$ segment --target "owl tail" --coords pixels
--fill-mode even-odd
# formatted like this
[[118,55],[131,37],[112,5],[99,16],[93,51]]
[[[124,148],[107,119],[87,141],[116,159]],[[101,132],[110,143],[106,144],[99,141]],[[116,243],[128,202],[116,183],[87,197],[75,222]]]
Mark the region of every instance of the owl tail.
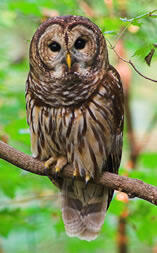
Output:
[[76,180],[73,183],[71,179],[65,179],[63,184],[62,193],[62,215],[65,226],[66,232],[71,237],[77,237],[83,240],[89,241],[93,240],[97,237],[102,225],[103,225],[106,211],[107,207],[108,197],[108,189],[103,186],[92,183],[85,184],[84,182]]

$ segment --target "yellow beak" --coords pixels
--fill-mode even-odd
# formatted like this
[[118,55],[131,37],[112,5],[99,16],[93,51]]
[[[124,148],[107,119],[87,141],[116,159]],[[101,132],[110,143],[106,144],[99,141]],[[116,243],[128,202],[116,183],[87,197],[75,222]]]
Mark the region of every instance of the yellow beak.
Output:
[[66,61],[69,69],[71,68],[71,58],[70,53],[67,53],[66,57]]

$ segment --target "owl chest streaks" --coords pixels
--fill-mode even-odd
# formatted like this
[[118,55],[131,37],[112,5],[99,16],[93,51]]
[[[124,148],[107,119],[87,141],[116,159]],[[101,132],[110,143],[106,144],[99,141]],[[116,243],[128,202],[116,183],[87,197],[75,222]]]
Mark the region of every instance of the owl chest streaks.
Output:
[[[32,150],[33,156],[41,160],[45,161],[45,168],[50,168],[52,164],[55,166],[56,176],[67,163],[73,168],[73,172],[74,180],[63,177],[50,178],[55,185],[59,187],[62,193],[62,215],[66,231],[69,236],[76,236],[81,239],[90,241],[96,238],[104,221],[105,214],[113,195],[113,190],[107,188],[101,185],[95,183],[95,179],[101,176],[104,170],[114,173],[118,173],[122,151],[122,140],[124,109],[123,94],[122,86],[118,72],[109,63],[108,53],[106,41],[100,29],[87,18],[79,16],[60,16],[49,19],[40,25],[32,38],[29,52],[30,68],[26,84],[27,119],[30,129]],[[84,179],[82,182],[76,178],[79,173]]]
[[[67,158],[68,163],[72,164],[73,168],[78,170],[83,177],[87,172],[92,177],[100,173],[105,165],[108,156],[111,152],[113,145],[114,137],[120,125],[120,119],[117,112],[121,110],[121,105],[116,98],[116,91],[118,88],[115,82],[107,84],[102,84],[92,97],[87,101],[79,106],[60,107],[56,108],[36,103],[36,99],[28,92],[26,96],[27,104],[27,117],[30,128],[32,144],[32,154],[42,160],[46,160],[54,155],[56,157],[61,155]],[[115,84],[116,89],[113,88]]]

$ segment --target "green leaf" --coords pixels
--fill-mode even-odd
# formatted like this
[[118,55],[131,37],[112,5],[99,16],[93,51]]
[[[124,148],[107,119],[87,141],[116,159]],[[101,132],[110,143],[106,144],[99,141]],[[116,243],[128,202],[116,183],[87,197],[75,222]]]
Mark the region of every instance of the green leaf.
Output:
[[0,210],[0,235],[5,236],[3,237],[7,237],[9,233],[16,225],[18,216],[19,216],[20,210],[18,209],[14,210],[4,209],[2,210]]
[[135,56],[139,56],[143,58],[144,59],[147,54],[148,56],[148,54],[152,48],[152,44],[145,44],[143,45],[138,49],[134,52],[133,57]]
[[41,14],[39,6],[37,2],[38,1],[32,0],[33,1],[28,1],[24,0],[24,1],[17,0],[15,1],[10,1],[8,5],[9,9],[13,11],[17,11],[15,12],[19,11],[24,13],[25,14],[30,14],[30,9],[31,11],[31,13],[35,15],[40,16]]

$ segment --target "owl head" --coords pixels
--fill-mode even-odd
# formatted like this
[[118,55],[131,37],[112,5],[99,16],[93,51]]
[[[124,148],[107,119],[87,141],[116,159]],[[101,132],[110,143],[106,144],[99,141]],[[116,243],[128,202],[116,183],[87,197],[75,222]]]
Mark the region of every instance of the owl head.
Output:
[[40,83],[44,82],[45,86],[47,82],[49,87],[49,94],[54,95],[54,90],[59,90],[61,95],[61,91],[66,89],[75,91],[84,84],[91,83],[88,92],[90,95],[90,90],[93,90],[92,82],[96,83],[96,79],[98,79],[98,74],[104,73],[104,72],[108,65],[108,56],[105,39],[99,28],[87,18],[79,16],[61,16],[52,18],[41,24],[35,33],[32,39],[30,49],[30,67],[33,74]]

